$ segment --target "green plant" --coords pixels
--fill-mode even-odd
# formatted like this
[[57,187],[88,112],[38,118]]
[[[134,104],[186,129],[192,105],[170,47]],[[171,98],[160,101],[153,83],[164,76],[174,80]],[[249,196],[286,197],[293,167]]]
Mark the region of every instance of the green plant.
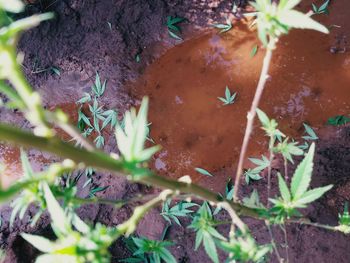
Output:
[[318,7],[313,3],[312,4],[312,9],[314,14],[329,14],[328,5],[329,7],[330,0],[326,0],[323,4]]
[[[271,175],[271,164],[275,154],[280,154],[287,160],[301,152],[296,150],[297,143],[288,141],[279,129],[276,121],[257,108],[265,83],[272,52],[280,34],[285,33],[292,27],[310,28],[325,32],[325,28],[307,16],[293,10],[300,0],[281,0],[278,5],[268,0],[257,0],[254,5],[257,9],[257,25],[261,40],[268,40],[266,56],[256,94],[248,118],[247,128],[240,158],[244,158],[255,114],[257,114],[269,141],[268,145],[269,155],[252,161],[260,169],[268,169],[267,197],[266,206],[262,204],[257,193],[253,191],[250,197],[243,198],[243,203],[237,201],[241,164],[239,164],[235,185],[229,182],[226,187],[224,196],[193,183],[188,175],[176,180],[159,176],[148,169],[148,161],[160,147],[154,146],[149,148],[145,146],[149,133],[147,117],[148,99],[144,99],[138,112],[134,108],[126,112],[123,123],[116,122],[116,113],[106,112],[97,100],[103,95],[106,84],[96,80],[92,89],[93,95],[85,95],[78,103],[93,103],[89,106],[91,117],[86,115],[80,110],[80,119],[83,135],[69,123],[68,118],[61,110],[48,111],[43,107],[39,94],[35,92],[26,80],[18,63],[15,45],[19,33],[53,16],[45,14],[22,19],[3,26],[0,31],[0,91],[10,98],[12,107],[18,107],[34,128],[32,133],[6,124],[0,124],[0,140],[46,151],[62,157],[61,162],[51,164],[48,169],[38,173],[33,173],[23,153],[22,157],[25,176],[6,189],[0,185],[0,202],[6,202],[21,192],[14,213],[14,217],[19,213],[20,217],[31,203],[35,203],[40,211],[48,210],[56,240],[50,239],[39,236],[22,233],[22,237],[43,253],[37,258],[37,262],[109,262],[110,258],[108,247],[115,241],[123,236],[128,237],[133,234],[139,222],[148,211],[172,198],[179,198],[181,203],[172,207],[165,207],[163,212],[171,221],[175,218],[190,215],[194,217],[188,227],[196,233],[195,249],[202,245],[212,262],[219,262],[218,249],[228,252],[228,261],[251,261],[256,262],[267,256],[272,246],[279,260],[281,259],[270,228],[272,224],[282,225],[294,223],[305,224],[349,234],[349,215],[346,207],[339,219],[339,224],[335,226],[313,223],[303,216],[299,210],[319,198],[332,187],[328,186],[308,190],[312,174],[315,145],[311,145],[309,151],[294,173],[289,188],[287,172],[282,176],[278,175],[280,195],[270,199]],[[136,200],[106,200],[95,197],[81,198],[76,196],[77,188],[76,180],[66,175],[82,170],[91,177],[93,173],[92,167],[97,170],[104,170],[126,177],[132,181],[165,189],[158,194],[137,201],[138,206],[133,206],[133,212],[127,220],[115,226],[108,227],[100,224],[90,225],[84,222],[74,212],[80,205],[90,203],[101,203],[117,206],[134,204]],[[136,260],[176,262],[167,248],[174,243],[140,238],[133,238],[135,249],[133,253]],[[85,138],[92,130],[101,131],[100,123],[108,118],[110,119],[104,127],[115,122],[116,130],[116,139],[120,154],[103,152]],[[240,216],[250,217],[265,222],[271,236],[271,243],[258,245]],[[21,11],[24,5],[18,0],[12,0],[9,6],[6,1],[0,1],[0,6],[6,11]],[[79,147],[63,141],[56,136],[54,127],[59,127],[69,134],[77,143]],[[188,198],[195,197],[204,201],[196,213],[189,212],[196,206],[181,202],[184,197]],[[230,219],[228,222],[216,219],[210,206],[216,206],[215,211],[225,210]],[[227,237],[215,228],[221,224],[230,224],[231,230]],[[104,186],[92,189],[93,194],[104,189]],[[57,200],[63,201],[61,207]],[[285,234],[285,244],[288,238]]]
[[232,94],[231,94],[230,90],[227,85],[225,91],[225,97],[219,97],[217,98],[225,104],[222,105],[228,105],[233,104],[235,103],[236,95],[237,97],[237,92],[236,92]]
[[350,122],[350,118],[346,116],[342,115],[337,115],[337,116],[329,118],[327,122],[327,124],[334,126],[339,126],[344,125]]
[[188,202],[182,202],[182,201],[171,207],[170,208],[171,200],[170,198],[163,203],[163,206],[161,214],[164,219],[171,225],[172,223],[171,219],[172,220],[181,227],[181,224],[179,220],[179,217],[186,217],[191,215],[194,211],[189,209],[198,206],[196,203]]
[[166,23],[168,30],[169,35],[173,38],[177,40],[182,40],[182,38],[177,34],[180,33],[181,33],[181,28],[177,25],[180,23],[185,21],[187,19],[180,17],[176,17],[168,16],[167,19]]
[[211,25],[215,28],[220,29],[219,34],[224,33],[232,29],[233,26],[231,20],[227,18],[226,19],[226,24],[221,24],[219,23]]
[[257,54],[258,50],[258,45],[256,45],[258,44],[254,45],[251,51],[250,56],[251,57],[253,57]]

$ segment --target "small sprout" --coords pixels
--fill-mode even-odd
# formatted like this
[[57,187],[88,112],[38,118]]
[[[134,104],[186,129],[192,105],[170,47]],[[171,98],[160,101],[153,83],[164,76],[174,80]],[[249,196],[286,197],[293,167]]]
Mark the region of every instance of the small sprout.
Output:
[[304,123],[303,123],[305,130],[305,131],[307,134],[307,136],[303,136],[302,138],[306,140],[318,140],[318,137],[312,128],[308,125]]
[[104,94],[106,87],[107,80],[104,81],[102,85],[101,80],[98,72],[96,72],[96,76],[94,85],[91,88],[94,93],[97,96],[95,97],[100,97]]
[[203,175],[210,176],[208,177],[213,177],[213,175],[206,170],[202,168],[195,168],[195,171]]
[[336,227],[337,230],[346,234],[350,234],[350,217],[349,213],[348,202],[346,202],[344,206],[344,209],[343,214],[339,214],[339,226]]
[[142,62],[141,61],[141,54],[139,53],[135,55],[135,61],[138,63]]
[[224,33],[232,29],[233,26],[231,20],[227,18],[226,19],[226,24],[213,24],[212,26],[218,29],[220,29],[220,33],[219,31],[220,35],[222,33]]
[[174,206],[170,207],[171,201],[171,199],[168,199],[168,200],[164,202],[161,214],[164,219],[171,225],[172,223],[171,219],[172,220],[181,227],[181,224],[178,217],[186,217],[191,216],[191,215],[194,211],[189,209],[199,205],[195,204],[197,203],[185,202],[180,202]]
[[90,190],[89,194],[89,198],[91,198],[95,196],[97,196],[95,195],[99,192],[105,191],[109,186],[106,186],[102,187],[96,187]]
[[259,175],[259,171],[253,169],[249,169],[244,172],[245,180],[248,186],[251,181],[252,180],[257,181],[263,178]]
[[350,122],[350,118],[346,116],[342,115],[337,115],[337,116],[329,118],[327,122],[328,125],[337,126],[345,125],[346,124]]
[[304,154],[303,150],[298,147],[297,144],[299,143],[295,142],[288,142],[289,138],[287,138],[282,142],[278,143],[277,146],[273,148],[273,151],[276,153],[281,153],[284,158],[292,163],[294,163],[292,155],[293,156],[300,156]]
[[112,30],[112,24],[109,22],[107,22],[109,29]]
[[251,58],[255,56],[257,54],[258,50],[258,45],[257,44],[255,45],[254,46],[251,51],[250,56]]
[[113,129],[115,128],[117,124],[117,120],[118,114],[116,111],[112,110],[109,110],[105,111],[101,114],[105,117],[105,121],[104,119],[101,130],[103,129],[109,124],[111,125],[111,129]]
[[177,40],[184,40],[177,34],[180,33],[181,33],[181,28],[177,25],[180,23],[186,20],[185,18],[177,17],[168,16],[167,19],[166,25],[167,25],[169,35],[173,38]]
[[219,97],[217,98],[225,104],[222,105],[228,105],[233,104],[235,103],[236,95],[237,97],[237,92],[236,92],[232,94],[231,93],[228,87],[229,86],[226,86],[225,93],[225,98],[223,97]]
[[104,137],[100,134],[99,134],[94,141],[94,144],[95,142],[97,148],[103,148],[103,147],[105,143]]
[[99,123],[100,120],[105,121],[105,117],[103,116],[104,110],[103,112],[102,106],[99,106],[97,101],[96,97],[95,97],[93,105],[89,105],[89,108],[93,118],[93,125],[94,129],[98,132],[100,132],[100,128]]
[[329,14],[328,5],[329,7],[330,0],[326,0],[320,7],[317,7],[313,2],[312,5],[312,9],[314,14]]
[[61,73],[59,68],[54,66],[53,65],[50,69],[52,74],[54,74],[58,76],[60,76]]

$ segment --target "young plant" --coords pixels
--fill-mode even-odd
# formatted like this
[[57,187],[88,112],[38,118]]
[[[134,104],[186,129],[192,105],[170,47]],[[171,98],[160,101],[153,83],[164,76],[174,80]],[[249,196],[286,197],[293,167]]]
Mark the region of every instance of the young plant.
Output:
[[279,192],[280,190],[281,197],[274,199],[269,200],[275,205],[271,209],[271,213],[276,214],[278,219],[282,222],[294,216],[299,216],[300,214],[296,209],[302,208],[306,208],[308,204],[318,199],[331,189],[333,185],[330,185],[309,190],[308,189],[310,185],[313,168],[313,161],[315,149],[315,144],[313,143],[310,148],[307,154],[303,160],[299,165],[296,170],[292,178],[290,188],[280,174],[278,174]]
[[219,261],[217,252],[216,243],[220,240],[227,240],[214,228],[217,223],[214,219],[211,209],[207,203],[208,202],[204,202],[203,204],[197,212],[189,228],[193,229],[196,233],[195,248],[196,251],[202,243],[207,254],[214,263],[218,263]]
[[223,33],[227,32],[232,29],[233,26],[231,20],[227,18],[226,19],[226,24],[222,24],[218,23],[219,24],[214,24],[212,25],[213,27],[218,29],[220,30],[219,32],[220,34]]
[[328,125],[337,126],[345,125],[346,124],[350,122],[350,118],[346,116],[342,115],[337,115],[337,116],[329,118],[327,122]]
[[318,7],[313,3],[312,4],[312,9],[314,14],[329,14],[328,5],[329,7],[330,0],[326,0],[323,4]]
[[228,105],[233,104],[235,103],[236,95],[237,97],[237,92],[236,92],[232,94],[231,94],[230,90],[227,85],[225,91],[225,97],[219,97],[217,98],[225,104],[222,105]]
[[314,141],[319,139],[314,130],[308,125],[304,123],[303,123],[305,130],[305,131],[307,135],[302,137],[303,139],[307,140]]
[[180,202],[175,205],[171,207],[170,208],[171,200],[170,198],[163,203],[163,206],[161,214],[164,219],[171,225],[172,224],[172,220],[181,227],[181,224],[179,218],[180,217],[189,217],[194,211],[189,209],[198,206],[196,203],[188,202]]
[[244,173],[246,184],[249,185],[251,181],[252,180],[257,181],[263,178],[260,175],[260,171],[253,169],[247,169]]
[[185,21],[186,20],[185,18],[177,17],[168,16],[167,19],[166,23],[168,30],[169,35],[173,38],[177,40],[184,40],[177,34],[181,33],[181,28],[177,25],[180,23]]
[[98,72],[96,72],[95,82],[94,84],[91,88],[93,92],[97,98],[101,97],[104,93],[106,88],[107,80],[104,81],[102,85],[102,83]]

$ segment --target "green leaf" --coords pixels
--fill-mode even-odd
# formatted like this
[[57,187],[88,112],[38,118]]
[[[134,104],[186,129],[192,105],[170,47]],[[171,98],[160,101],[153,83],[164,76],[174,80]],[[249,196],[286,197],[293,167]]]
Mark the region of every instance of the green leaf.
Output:
[[278,17],[278,18],[280,22],[281,23],[288,26],[288,27],[306,29],[310,29],[318,31],[327,34],[329,33],[329,31],[326,27],[319,23],[314,20],[308,16],[300,12],[293,10],[287,10],[289,11],[281,12]]
[[44,183],[43,186],[45,198],[47,204],[47,208],[50,214],[52,222],[52,224],[57,231],[59,231],[60,234],[64,234],[72,230],[69,222],[67,219],[65,214],[63,210],[53,195],[47,183]]
[[303,123],[305,130],[307,134],[307,136],[303,136],[302,138],[306,140],[317,140],[318,138],[318,137],[312,128],[308,125],[304,123]]
[[285,181],[282,177],[280,173],[278,173],[278,177],[279,189],[282,197],[284,201],[290,202],[291,198],[290,192],[287,185]]
[[305,205],[310,203],[318,199],[322,196],[323,196],[325,192],[329,191],[333,186],[334,185],[328,185],[328,186],[316,188],[306,192],[296,200],[294,201],[299,205]]
[[216,246],[214,241],[211,235],[207,234],[204,234],[203,243],[205,250],[208,255],[212,260],[215,263],[219,263],[219,261]]
[[311,146],[310,145],[309,151],[303,160],[298,166],[293,176],[291,183],[291,191],[293,198],[293,200],[299,199],[306,191],[310,184],[312,174],[313,166],[313,160],[315,149],[315,145],[313,142]]
[[195,168],[195,172],[196,171],[201,174],[204,175],[211,177],[213,177],[213,175],[206,170],[202,168]]
[[169,30],[168,31],[169,35],[173,38],[177,40],[178,40],[182,41],[183,39],[179,36],[173,32]]
[[45,255],[41,255],[36,259],[35,263],[63,263],[61,262],[68,263],[77,263],[79,259],[76,256],[63,254],[53,254],[55,255],[47,254],[43,254]]
[[259,119],[263,126],[266,127],[269,125],[270,121],[267,115],[261,110],[257,108],[256,111]]
[[255,45],[254,46],[251,51],[250,56],[250,57],[254,57],[257,53],[258,49],[258,45],[257,44]]
[[28,242],[36,248],[42,252],[47,253],[54,251],[54,243],[53,243],[48,239],[45,238],[41,236],[26,234],[27,233],[22,233],[21,236]]
[[346,124],[350,122],[350,118],[346,116],[342,115],[337,115],[337,116],[329,118],[327,122],[327,124],[335,126],[338,126]]

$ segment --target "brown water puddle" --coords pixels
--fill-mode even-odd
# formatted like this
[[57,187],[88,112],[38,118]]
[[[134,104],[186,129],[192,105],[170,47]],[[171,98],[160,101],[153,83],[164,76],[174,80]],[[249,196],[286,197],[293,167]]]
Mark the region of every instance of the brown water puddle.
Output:
[[[234,29],[228,33],[219,35],[214,32],[207,32],[196,38],[187,41],[169,50],[149,67],[139,81],[132,85],[134,94],[138,99],[147,94],[150,98],[150,107],[151,137],[164,148],[155,157],[152,167],[161,174],[177,178],[186,174],[213,189],[220,189],[229,177],[233,176],[238,157],[246,122],[246,114],[250,106],[258,80],[264,54],[264,50],[260,48],[256,56],[250,57],[251,49],[258,43],[255,32],[250,32],[245,24],[237,24]],[[337,52],[350,47],[346,40],[350,35],[350,18],[348,14],[350,2],[346,0],[334,1],[330,9],[330,16],[322,15],[318,17],[326,25],[337,25],[341,28],[334,28],[329,36],[317,32],[295,30],[281,40],[274,55],[270,72],[271,77],[264,93],[260,108],[279,121],[281,130],[298,140],[304,131],[302,123],[306,122],[317,129],[323,126],[331,115],[350,114],[350,52]],[[265,139],[260,129],[256,128],[250,144],[249,156],[257,156],[264,152]],[[216,97],[224,96],[225,86],[238,93],[236,104],[224,106]],[[213,173],[215,177],[209,178],[195,172],[194,167],[201,167]],[[310,7],[311,1],[303,1],[302,8],[306,10]]]

